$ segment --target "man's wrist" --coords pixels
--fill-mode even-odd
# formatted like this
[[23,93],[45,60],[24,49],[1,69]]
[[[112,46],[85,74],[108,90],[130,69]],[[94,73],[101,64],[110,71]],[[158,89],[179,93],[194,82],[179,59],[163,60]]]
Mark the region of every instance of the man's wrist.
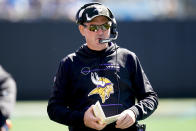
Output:
[[135,123],[136,120],[136,116],[134,112],[135,111],[133,111],[130,109],[128,109],[127,112],[131,118],[132,118]]

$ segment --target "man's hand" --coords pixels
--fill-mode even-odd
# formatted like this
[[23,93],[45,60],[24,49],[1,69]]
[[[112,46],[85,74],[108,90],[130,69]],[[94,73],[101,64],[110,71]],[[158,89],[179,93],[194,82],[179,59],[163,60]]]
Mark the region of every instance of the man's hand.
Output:
[[93,107],[95,105],[93,105],[85,112],[84,117],[84,122],[85,126],[98,130],[102,130],[106,125],[107,124],[101,124],[99,123],[100,119],[100,118],[94,116]]
[[116,123],[116,128],[125,129],[131,126],[135,123],[136,119],[135,115],[133,111],[128,109],[129,110],[126,110],[121,113],[119,118]]

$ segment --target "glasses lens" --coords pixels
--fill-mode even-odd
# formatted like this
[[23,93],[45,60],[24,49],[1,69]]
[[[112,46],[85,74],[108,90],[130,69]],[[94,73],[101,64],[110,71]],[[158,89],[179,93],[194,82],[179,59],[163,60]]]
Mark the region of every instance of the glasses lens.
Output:
[[102,29],[104,31],[108,30],[111,26],[111,22],[107,22],[109,23],[106,23],[102,25],[90,25],[89,28],[90,31],[95,32],[99,30],[100,29]]
[[106,23],[102,25],[102,30],[104,30],[104,31],[109,29],[111,25],[108,23]]
[[98,26],[96,25],[90,25],[89,30],[94,32],[98,30]]

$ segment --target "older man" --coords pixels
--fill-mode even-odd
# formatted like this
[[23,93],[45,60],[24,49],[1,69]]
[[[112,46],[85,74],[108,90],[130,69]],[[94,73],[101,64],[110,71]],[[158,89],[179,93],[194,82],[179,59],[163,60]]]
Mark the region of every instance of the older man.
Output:
[[[69,131],[79,131],[83,130],[88,131],[94,130],[115,131],[123,129],[123,130],[136,131],[137,129],[137,121],[144,119],[151,115],[157,107],[158,103],[158,98],[156,93],[153,89],[144,72],[136,55],[132,52],[124,48],[119,47],[116,43],[113,42],[118,36],[116,21],[111,11],[103,5],[99,3],[88,3],[79,9],[76,16],[76,21],[79,26],[79,30],[81,34],[85,38],[86,42],[75,52],[66,56],[60,63],[58,71],[55,78],[53,91],[48,104],[48,114],[51,119],[59,123],[69,126]],[[98,101],[99,101],[107,117],[119,114],[117,121],[110,124],[100,122],[101,120],[99,116],[95,116],[93,109],[93,105]],[[138,102],[135,102],[136,98]]]

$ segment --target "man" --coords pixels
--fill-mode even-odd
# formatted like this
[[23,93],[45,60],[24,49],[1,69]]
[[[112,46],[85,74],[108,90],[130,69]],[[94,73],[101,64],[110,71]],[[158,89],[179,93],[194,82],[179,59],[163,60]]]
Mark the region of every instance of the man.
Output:
[[[137,121],[144,119],[151,115],[157,107],[158,103],[158,98],[156,92],[154,92],[144,72],[136,55],[132,52],[126,49],[120,47],[111,41],[117,38],[116,22],[112,13],[107,7],[99,3],[89,3],[80,8],[76,16],[76,21],[79,25],[79,31],[84,37],[86,41],[76,52],[68,55],[60,63],[59,68],[55,78],[53,90],[52,94],[49,100],[47,111],[50,119],[62,124],[69,126],[69,131],[79,131],[83,130],[88,131],[95,130],[114,131],[124,129],[124,130],[135,131],[137,130]],[[101,104],[106,116],[110,116],[120,114],[116,122],[110,124],[100,123],[100,118],[95,116],[93,110],[93,106],[98,100]],[[137,103],[135,103],[135,99],[137,99]]]
[[8,120],[13,110],[15,104],[16,98],[16,84],[14,80],[11,76],[11,75],[6,72],[2,67],[0,64],[0,131],[8,131],[11,125],[10,120]]

